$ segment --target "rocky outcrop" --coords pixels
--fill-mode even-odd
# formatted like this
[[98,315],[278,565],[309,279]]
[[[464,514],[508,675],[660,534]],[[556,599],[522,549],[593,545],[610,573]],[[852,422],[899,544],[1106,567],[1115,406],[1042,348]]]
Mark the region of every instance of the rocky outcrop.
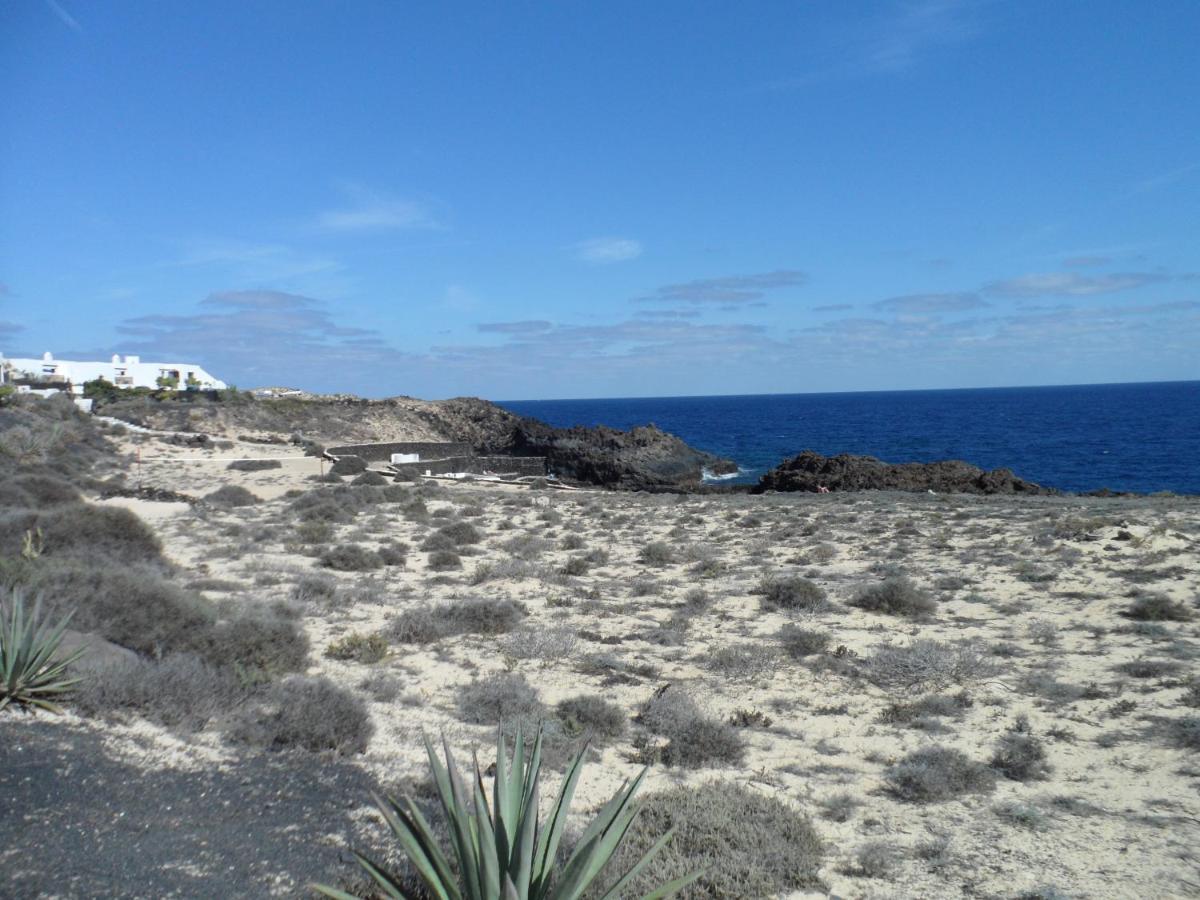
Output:
[[764,475],[755,490],[820,492],[822,488],[835,491],[889,490],[918,492],[991,494],[1054,494],[1059,492],[1018,478],[1008,469],[985,470],[958,460],[923,463],[889,464],[874,457],[845,454],[829,457],[810,451],[805,451],[781,464]]
[[691,490],[701,486],[705,470],[717,475],[736,471],[736,464],[690,446],[677,437],[650,425],[623,431],[605,427],[555,428],[535,419],[520,417],[490,403],[473,398],[458,398],[438,404],[448,419],[456,422],[457,438],[471,443],[479,454],[545,457],[550,471],[560,478],[583,483],[630,490]]

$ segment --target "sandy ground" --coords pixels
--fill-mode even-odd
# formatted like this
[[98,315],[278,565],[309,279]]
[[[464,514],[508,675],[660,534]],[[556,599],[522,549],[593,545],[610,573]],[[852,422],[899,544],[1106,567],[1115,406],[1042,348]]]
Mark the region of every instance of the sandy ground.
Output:
[[[244,485],[266,502],[242,509],[213,509],[122,499],[160,532],[182,580],[215,579],[249,602],[287,601],[300,579],[320,570],[338,581],[337,603],[306,605],[303,620],[312,642],[311,670],[352,688],[386,675],[400,687],[397,699],[369,703],[376,730],[365,753],[349,762],[380,784],[425,774],[420,734],[445,733],[458,751],[490,753],[493,729],[459,721],[457,688],[506,669],[522,673],[547,705],[581,693],[598,693],[634,714],[655,690],[667,683],[689,690],[717,718],[744,711],[763,713],[771,723],[743,729],[749,749],[741,766],[687,770],[654,766],[645,789],[726,777],[783,798],[811,816],[828,849],[821,874],[834,897],[1012,897],[1039,889],[1043,896],[1112,898],[1200,896],[1200,802],[1195,749],[1178,749],[1166,736],[1171,721],[1193,713],[1182,701],[1196,673],[1197,622],[1136,623],[1123,615],[1136,592],[1153,592],[1194,608],[1200,598],[1200,501],[1183,499],[1022,499],[880,494],[693,497],[584,492],[565,494],[461,484],[425,499],[434,519],[415,522],[385,503],[336,528],[335,543],[410,545],[407,565],[360,573],[322,571],[293,537],[297,522],[283,494],[313,488],[317,460],[283,460],[280,470],[229,472],[224,457],[296,455],[294,449],[243,444],[200,450],[129,436],[127,450],[142,449],[142,482],[200,496],[226,483]],[[507,597],[527,605],[529,628],[566,635],[564,649],[525,660],[506,654],[504,638],[467,636],[424,646],[393,644],[386,659],[370,665],[326,658],[323,649],[350,632],[381,632],[404,609],[475,595]],[[907,752],[936,743],[987,762],[999,737],[1022,718],[1047,748],[1052,772],[1042,781],[999,780],[995,791],[929,804],[904,803],[885,790],[884,771]],[[905,646],[919,637],[968,646],[987,656],[995,671],[945,690],[970,697],[958,715],[906,724],[884,722],[885,709],[923,694],[879,687],[849,671],[887,644]],[[178,738],[136,721],[110,737],[112,753],[132,742],[162,766],[218,765],[228,752],[215,732]],[[862,589],[897,573],[907,575],[938,602],[934,614],[922,621],[864,611],[847,604]],[[485,535],[457,571],[430,573],[419,544],[439,523],[468,520]],[[601,802],[641,765],[629,738],[608,748],[585,771],[578,808]],[[822,610],[798,614],[765,609],[758,589],[764,577],[802,575],[824,588],[831,602]],[[829,652],[796,660],[782,652],[777,633],[789,622],[829,632]],[[896,855],[886,875],[872,878],[857,868],[859,849],[874,842],[889,845]],[[603,652],[636,674],[615,685],[582,663]],[[567,560],[596,551],[605,557],[582,575],[561,575]],[[1136,677],[1115,667],[1143,659],[1167,663],[1154,677]],[[638,554],[653,540],[667,544],[670,561],[650,566]],[[699,586],[711,600],[706,609],[683,617],[684,596]],[[727,648],[742,648],[744,666],[714,666]],[[521,536],[541,539],[519,552],[511,541]],[[825,811],[841,794],[844,817]],[[109,726],[69,719],[79,728],[103,730]]]

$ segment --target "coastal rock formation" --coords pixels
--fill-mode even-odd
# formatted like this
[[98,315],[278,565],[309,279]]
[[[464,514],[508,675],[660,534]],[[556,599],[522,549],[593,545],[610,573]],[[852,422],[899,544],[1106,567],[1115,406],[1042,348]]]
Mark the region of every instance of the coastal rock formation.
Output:
[[487,401],[472,397],[430,402],[407,397],[372,400],[347,396],[291,395],[267,399],[241,393],[225,401],[200,398],[165,400],[141,398],[104,403],[103,414],[155,430],[251,439],[257,442],[312,442],[323,445],[397,441],[451,441],[468,443],[478,455],[544,456],[553,474],[568,481],[627,490],[692,490],[701,486],[705,470],[719,475],[736,471],[735,463],[698,450],[652,425],[622,431],[604,427],[555,428],[535,419],[520,416]]
[[874,457],[845,454],[829,457],[807,450],[765,473],[754,491],[795,491],[818,492],[823,488],[833,491],[890,490],[916,492],[991,494],[1054,494],[1059,492],[1018,478],[1008,469],[985,470],[959,460],[949,460],[932,463],[889,464]]
[[457,398],[440,404],[446,414],[459,420],[459,439],[471,442],[478,453],[495,455],[544,456],[552,472],[562,479],[623,489],[642,490],[694,489],[701,485],[705,470],[717,475],[736,471],[736,463],[693,448],[677,437],[650,425],[623,431],[606,427],[555,428],[535,419],[517,416],[490,403],[473,398]]

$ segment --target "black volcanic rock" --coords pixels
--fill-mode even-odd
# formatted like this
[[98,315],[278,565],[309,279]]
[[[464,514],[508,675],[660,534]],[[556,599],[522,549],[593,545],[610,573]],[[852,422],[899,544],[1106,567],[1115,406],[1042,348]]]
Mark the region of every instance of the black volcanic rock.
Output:
[[830,491],[892,490],[918,492],[992,494],[1055,494],[1059,492],[1018,478],[1008,469],[985,470],[958,460],[923,463],[890,464],[873,457],[844,454],[828,457],[807,450],[765,473],[754,491],[795,491],[818,492],[822,486]]
[[650,425],[622,431],[602,426],[590,427],[555,428],[535,419],[520,417],[490,403],[473,398],[456,398],[439,404],[443,418],[459,420],[458,439],[471,442],[477,453],[488,455],[545,456],[551,473],[566,480],[628,490],[691,490],[700,487],[705,469],[714,474],[723,474],[736,471],[736,463],[691,447],[679,438]]

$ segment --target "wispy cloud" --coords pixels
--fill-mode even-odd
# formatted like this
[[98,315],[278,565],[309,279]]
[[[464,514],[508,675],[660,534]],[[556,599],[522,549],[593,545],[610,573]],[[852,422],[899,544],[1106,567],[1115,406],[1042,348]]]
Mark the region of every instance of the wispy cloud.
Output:
[[349,204],[322,212],[316,218],[315,225],[320,230],[331,232],[360,232],[402,229],[428,229],[441,227],[425,204],[413,200],[391,197],[354,184],[346,184],[344,188]]
[[1070,268],[1085,268],[1096,267],[1110,264],[1112,261],[1111,257],[1104,255],[1077,255],[1063,259],[1063,266]]
[[959,293],[930,293],[899,296],[885,299],[872,304],[873,308],[904,314],[937,314],[970,311],[984,308],[989,305],[976,294],[969,292]]
[[0,320],[0,340],[6,341],[11,339],[25,330],[25,326],[15,322]]
[[[976,37],[982,30],[978,14],[981,4],[975,0],[896,0],[864,19],[858,19],[846,27],[841,35],[822,35],[821,48],[835,48],[836,57],[817,64],[808,71],[759,86],[759,90],[775,91],[801,88],[834,80],[882,75],[906,71],[938,49],[963,43]],[[847,5],[842,8],[853,13],[862,7]]]
[[83,29],[79,22],[56,0],[45,0],[47,6],[59,20],[69,28],[75,32],[82,33]]
[[1095,276],[1087,276],[1076,273],[1038,273],[992,282],[984,286],[983,292],[990,295],[1009,297],[1068,296],[1092,296],[1134,289],[1153,284],[1169,281],[1170,277],[1160,273],[1135,272],[1131,273],[1113,273]]
[[294,384],[303,377],[319,384],[346,384],[348,377],[361,378],[362,373],[406,362],[411,357],[393,348],[375,330],[342,326],[320,300],[277,291],[237,291],[212,293],[199,304],[200,311],[194,314],[158,314],[130,318],[117,325],[117,332],[124,337],[123,351],[197,359],[225,380],[266,384]]
[[643,248],[640,242],[632,239],[617,237],[600,237],[578,242],[573,247],[576,256],[579,260],[592,264],[608,264],[635,259],[642,254]]
[[1169,186],[1196,174],[1200,174],[1200,161],[1194,161],[1140,181],[1134,184],[1130,190],[1129,194],[1138,194],[1150,192]]
[[797,287],[806,283],[807,277],[803,272],[792,270],[777,270],[772,272],[705,279],[662,286],[649,295],[635,298],[635,302],[650,302],[704,304],[722,304],[728,308],[758,302],[770,292],[789,287]]
[[340,271],[343,267],[339,261],[325,255],[304,253],[288,245],[277,243],[260,243],[220,238],[197,238],[185,242],[181,254],[165,265],[180,267],[212,267],[227,270],[236,280],[264,282],[282,281],[303,276]]
[[836,312],[849,310],[853,308],[852,304],[839,303],[841,304],[830,304],[813,307],[813,311],[825,313],[830,312]]
[[552,329],[554,324],[545,320],[522,320],[520,321],[484,323],[477,324],[476,329],[480,332],[513,335],[526,335],[543,333]]

